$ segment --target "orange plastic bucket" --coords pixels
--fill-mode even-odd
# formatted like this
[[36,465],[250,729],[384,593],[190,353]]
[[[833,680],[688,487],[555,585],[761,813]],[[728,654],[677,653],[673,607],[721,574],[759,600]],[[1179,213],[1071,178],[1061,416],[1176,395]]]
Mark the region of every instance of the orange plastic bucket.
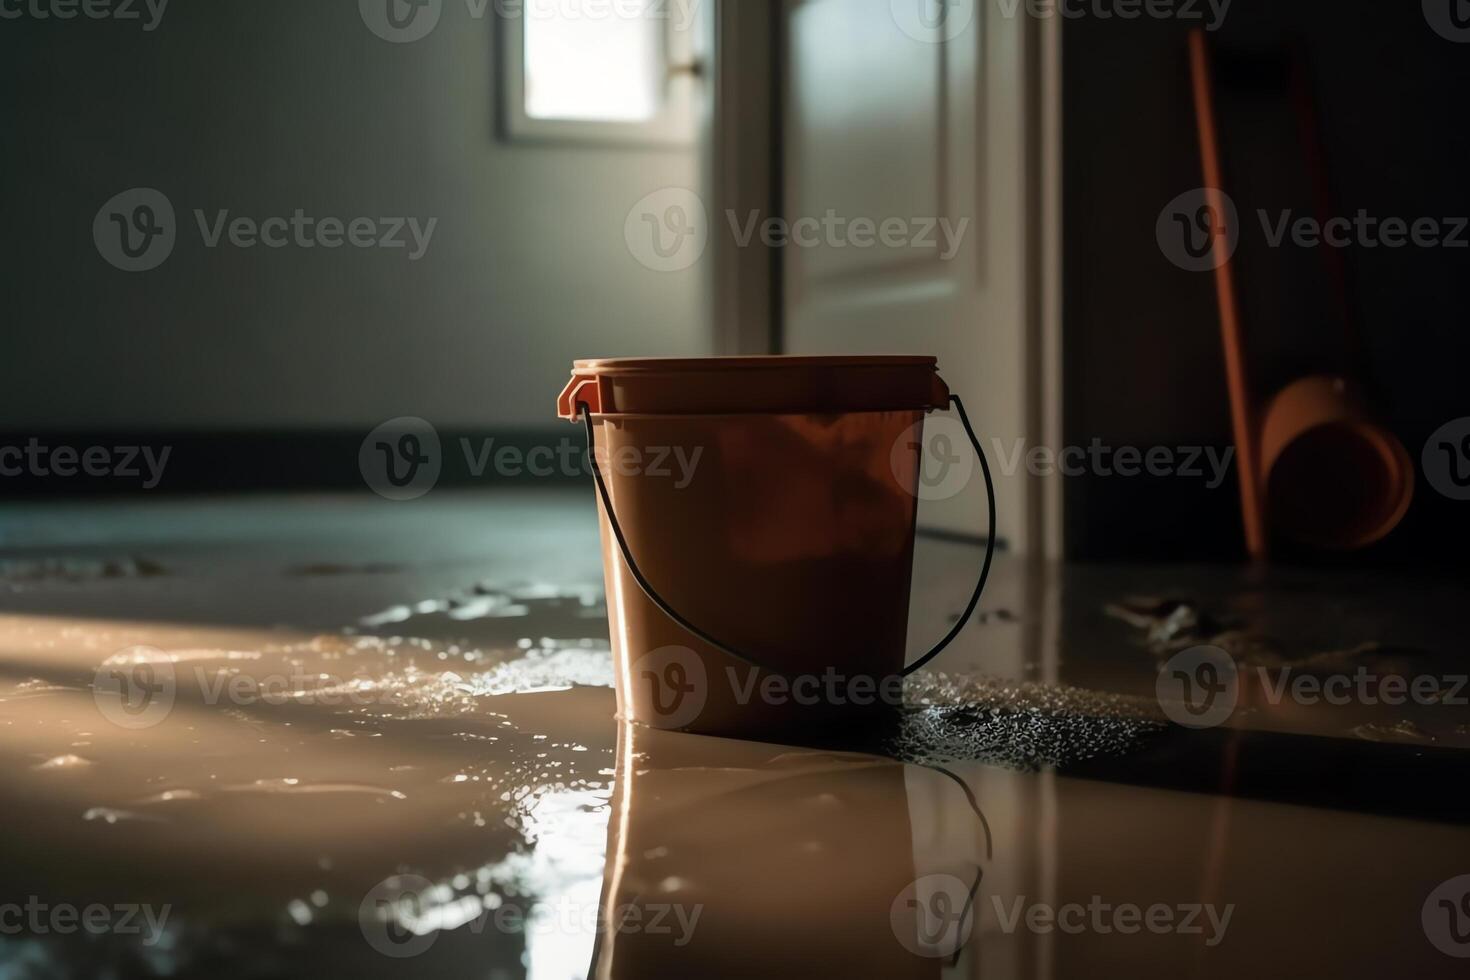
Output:
[[[951,401],[933,357],[744,357],[696,359],[622,359],[578,361],[558,404],[560,417],[584,423],[595,442],[604,565],[619,711],[623,718],[656,728],[745,737],[778,738],[853,723],[895,702],[904,659],[923,417]],[[725,651],[750,651],[763,670]],[[667,605],[657,604],[638,580],[638,572]]]

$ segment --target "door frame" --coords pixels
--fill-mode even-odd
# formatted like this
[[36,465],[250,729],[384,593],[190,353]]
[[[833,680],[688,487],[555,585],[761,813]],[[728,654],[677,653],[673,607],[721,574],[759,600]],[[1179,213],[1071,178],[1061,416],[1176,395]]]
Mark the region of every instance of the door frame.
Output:
[[781,327],[780,254],[755,241],[742,249],[726,231],[726,213],[779,215],[780,135],[780,42],[776,0],[713,0],[713,16],[706,18],[707,78],[701,168],[709,205],[711,271],[707,286],[715,354],[764,354],[780,352]]

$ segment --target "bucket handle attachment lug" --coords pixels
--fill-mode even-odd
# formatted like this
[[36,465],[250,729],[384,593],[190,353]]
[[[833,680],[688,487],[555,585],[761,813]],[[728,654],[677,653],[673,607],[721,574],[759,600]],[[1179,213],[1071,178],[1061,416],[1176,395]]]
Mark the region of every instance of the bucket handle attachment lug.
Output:
[[[574,403],[584,423],[592,472],[609,524],[628,569],[640,588],[654,605],[675,623],[707,644],[752,667],[780,676],[785,676],[784,672],[732,647],[713,636],[684,617],[661,596],[639,568],[618,520],[596,456],[595,434],[592,417],[598,410],[583,393],[588,389],[584,383],[563,397]],[[960,398],[952,393],[948,400],[957,413],[981,465],[987,497],[988,531],[985,541],[985,557],[975,586],[965,610],[942,639],[916,660],[902,669],[900,676],[907,677],[929,663],[951,644],[968,622],[977,607],[991,571],[997,535],[996,499],[992,473],[986,456]],[[595,378],[590,381],[596,393]]]

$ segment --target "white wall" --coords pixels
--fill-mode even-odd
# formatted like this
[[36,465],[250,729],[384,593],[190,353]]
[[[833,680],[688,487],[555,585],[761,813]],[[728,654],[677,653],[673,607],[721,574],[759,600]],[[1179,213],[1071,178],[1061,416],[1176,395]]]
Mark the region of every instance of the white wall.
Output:
[[[624,219],[635,201],[661,186],[698,186],[694,151],[507,144],[495,136],[495,24],[472,17],[464,0],[446,0],[438,28],[415,44],[390,44],[368,32],[353,2],[216,0],[169,5],[156,31],[144,32],[136,22],[7,20],[0,27],[0,75],[9,94],[0,110],[0,175],[5,183],[4,301],[0,308],[0,417],[10,431],[223,427],[257,429],[357,428],[413,413],[445,426],[512,428],[547,425],[573,356],[708,353],[710,344],[699,269],[660,275],[636,263],[623,244]],[[204,248],[192,211],[196,209],[262,218],[278,215],[438,217],[425,258],[411,263],[403,250]],[[168,261],[151,272],[126,274],[105,263],[92,243],[93,216],[112,195],[138,185],[164,191],[178,213],[179,240]]]

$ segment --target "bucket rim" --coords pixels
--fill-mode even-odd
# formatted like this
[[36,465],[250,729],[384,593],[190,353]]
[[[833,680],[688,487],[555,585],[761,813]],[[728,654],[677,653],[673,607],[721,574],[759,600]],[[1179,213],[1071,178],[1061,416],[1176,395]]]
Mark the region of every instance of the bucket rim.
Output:
[[596,372],[602,374],[671,371],[734,371],[756,369],[787,368],[896,367],[937,368],[937,357],[928,355],[739,355],[703,357],[623,357],[580,359],[574,361],[574,372]]
[[760,355],[756,356],[595,358],[575,361],[570,380],[557,400],[558,417],[575,422],[583,410],[595,415],[648,414],[797,414],[886,410],[896,407],[938,409],[947,406],[950,392],[938,373],[938,359],[932,355]]

